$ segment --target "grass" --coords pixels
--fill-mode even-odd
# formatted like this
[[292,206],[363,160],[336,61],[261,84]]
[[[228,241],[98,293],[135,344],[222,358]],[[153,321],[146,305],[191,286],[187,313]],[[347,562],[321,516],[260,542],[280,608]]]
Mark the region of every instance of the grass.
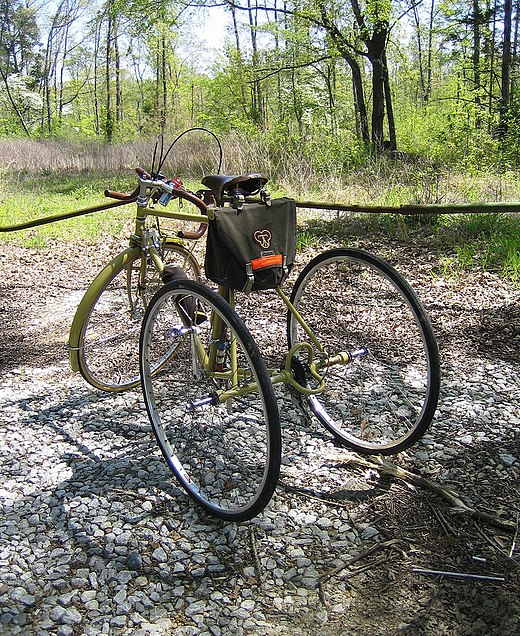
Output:
[[495,271],[515,284],[520,286],[520,215],[490,214],[478,214],[465,216],[461,215],[445,220],[443,225],[438,229],[438,239],[452,246],[455,251],[455,255],[445,272],[454,274],[465,270],[477,268],[486,271]]
[[419,240],[422,244],[426,243],[439,252],[450,254],[441,258],[440,272],[444,277],[455,278],[463,272],[479,270],[494,272],[511,281],[516,285],[520,285],[520,215],[507,214],[478,214],[474,215],[446,215],[435,217],[426,217],[423,223],[418,223],[415,217],[398,217],[394,215],[364,215],[339,216],[333,219],[308,219],[299,230],[300,236],[304,237],[303,245],[318,246],[320,242],[333,241],[350,245],[354,237],[372,236],[377,233],[383,232],[387,235],[412,242]]
[[[451,174],[437,165],[419,159],[397,161],[386,158],[369,158],[364,166],[353,169],[349,174],[332,171],[329,175],[318,175],[310,164],[291,156],[281,165],[274,165],[267,149],[254,142],[231,138],[223,141],[225,162],[222,171],[230,173],[258,169],[272,178],[269,185],[273,195],[286,194],[302,200],[380,205],[399,205],[413,203],[435,203],[520,200],[520,181],[515,173],[500,170],[469,175]],[[0,226],[6,226],[98,204],[106,200],[103,195],[105,188],[129,192],[136,186],[132,168],[139,164],[150,167],[153,141],[118,145],[85,144],[0,140]],[[340,216],[327,222],[309,220],[300,224],[297,240],[298,248],[317,247],[329,238],[348,244],[356,233],[363,235],[383,231],[392,236],[427,236],[432,246],[447,253],[442,264],[444,275],[453,277],[468,269],[494,271],[520,285],[520,215],[477,214],[427,217],[405,217],[397,215]],[[0,233],[0,240],[31,247],[46,247],[57,241],[95,241],[100,235],[119,235],[132,218],[134,211],[129,206],[14,233]],[[191,188],[198,188],[202,173],[216,169],[215,148],[209,147],[207,138],[196,141],[185,139],[170,156],[166,174],[192,175]]]
[[[103,193],[107,187],[125,192],[130,191],[134,187],[120,179],[106,179],[76,175],[58,179],[54,176],[30,176],[14,179],[2,178],[0,193],[0,226],[4,227],[94,206],[107,201]],[[113,210],[98,212],[89,215],[10,233],[0,233],[0,242],[8,241],[27,247],[43,248],[51,245],[53,241],[92,242],[104,234],[116,235],[120,233],[125,222],[131,218],[132,210],[127,206]]]

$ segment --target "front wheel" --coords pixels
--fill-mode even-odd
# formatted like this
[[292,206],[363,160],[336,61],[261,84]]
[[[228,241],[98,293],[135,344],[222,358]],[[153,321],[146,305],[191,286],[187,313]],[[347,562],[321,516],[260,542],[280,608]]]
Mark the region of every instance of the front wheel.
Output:
[[277,403],[267,369],[255,342],[242,321],[224,299],[201,283],[185,280],[169,282],[155,295],[148,307],[143,321],[140,340],[140,367],[145,404],[155,436],[168,465],[188,494],[210,514],[229,521],[248,520],[261,512],[270,500],[277,483],[281,458],[281,435]]
[[[139,383],[139,363],[138,356],[140,327],[147,304],[153,295],[162,284],[161,275],[153,263],[140,248],[133,248],[126,251],[110,263],[93,282],[82,300],[73,324],[70,343],[77,357],[77,365],[83,377],[94,387],[109,392],[118,392],[137,387]],[[180,244],[166,242],[161,253],[163,264],[182,268],[189,278],[200,278],[200,268],[194,256]],[[73,342],[76,321],[80,322],[78,342]]]
[[[312,260],[301,273],[292,291],[291,302],[321,344],[322,350],[316,362],[325,381],[325,390],[307,398],[311,410],[328,430],[341,442],[358,452],[368,454],[390,454],[402,451],[418,440],[429,426],[436,408],[440,386],[440,373],[438,349],[430,323],[424,309],[409,285],[397,271],[384,261],[361,250],[351,249],[336,249],[324,253]],[[309,338],[292,312],[288,316],[288,346]],[[305,360],[295,364],[295,374],[305,374]]]

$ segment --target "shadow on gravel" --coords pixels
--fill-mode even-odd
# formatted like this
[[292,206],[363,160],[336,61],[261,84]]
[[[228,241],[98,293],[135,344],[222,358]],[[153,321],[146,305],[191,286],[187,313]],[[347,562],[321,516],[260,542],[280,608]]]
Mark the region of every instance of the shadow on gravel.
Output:
[[441,350],[446,350],[469,357],[477,353],[491,360],[499,359],[507,362],[516,363],[518,359],[518,352],[520,348],[520,306],[515,303],[495,307],[491,309],[480,309],[467,306],[462,300],[458,303],[453,302],[450,308],[451,317],[447,320],[443,317],[445,309],[442,305],[434,303],[430,304],[429,311],[435,331]]
[[[0,471],[8,477],[1,485],[3,506],[0,515],[0,633],[30,635],[59,633],[60,626],[72,625],[72,633],[87,634],[90,627],[109,634],[130,634],[151,623],[150,633],[173,634],[184,625],[184,634],[200,631],[292,636],[380,636],[516,636],[520,631],[519,560],[507,559],[512,537],[449,510],[447,504],[427,491],[329,459],[337,450],[327,432],[295,411],[284,423],[284,462],[281,482],[269,510],[248,524],[223,524],[204,515],[175,483],[153,440],[139,394],[107,395],[88,389],[81,382],[54,389],[51,382],[33,383],[30,368],[21,379],[23,397],[4,402],[5,413],[16,413],[1,420]],[[483,360],[468,357],[487,332],[490,338],[518,319],[514,305],[504,311],[474,312],[455,306],[456,322],[443,325],[445,383],[439,416],[428,433],[431,443],[422,442],[394,461],[454,489],[471,504],[500,511],[513,520],[518,502],[518,463],[518,441],[507,427],[506,408],[517,409],[511,388],[518,358],[508,359],[509,345],[497,356],[492,342]],[[505,584],[452,580],[413,575],[412,566],[506,576]],[[382,542],[397,540],[396,548],[360,558],[353,566],[341,566]],[[31,361],[41,367],[48,350],[31,350]],[[287,398],[279,407],[283,417],[294,406]],[[7,332],[0,333],[0,353],[9,343]],[[497,388],[497,369],[509,380]],[[487,559],[485,566],[474,563],[473,556]]]
[[[173,625],[179,599],[204,577],[206,589],[210,581],[243,566],[243,540],[240,548],[236,526],[201,515],[185,494],[176,487],[149,434],[149,427],[125,422],[112,406],[113,417],[121,419],[118,426],[99,417],[82,423],[77,429],[71,428],[72,417],[68,411],[95,401],[96,395],[84,394],[44,409],[46,396],[30,402],[32,418],[16,422],[23,435],[40,438],[49,451],[33,448],[34,456],[28,454],[12,466],[10,477],[19,485],[10,484],[16,494],[2,506],[0,517],[0,561],[6,568],[0,578],[0,632],[14,634],[61,633],[61,625],[89,626],[115,634],[126,625],[128,612],[134,612],[135,621],[128,626],[155,624],[163,619],[165,629]],[[191,622],[179,618],[181,625]],[[153,633],[164,633],[158,627]]]
[[476,349],[481,353],[492,357],[514,362],[518,361],[520,346],[520,305],[514,303],[490,309],[482,310],[478,313],[478,320],[476,326],[469,326],[464,333],[474,342]]
[[[41,307],[36,308],[32,305],[30,295],[25,294],[23,300],[20,295],[20,290],[3,286],[0,292],[0,372],[7,372],[22,366],[35,367],[42,367],[51,366],[67,359],[67,334],[73,317],[61,318],[59,323],[57,317],[47,312],[44,320],[37,317]],[[48,298],[43,298],[44,302],[50,302]],[[38,303],[42,304],[41,296]],[[56,305],[60,302],[56,299]]]

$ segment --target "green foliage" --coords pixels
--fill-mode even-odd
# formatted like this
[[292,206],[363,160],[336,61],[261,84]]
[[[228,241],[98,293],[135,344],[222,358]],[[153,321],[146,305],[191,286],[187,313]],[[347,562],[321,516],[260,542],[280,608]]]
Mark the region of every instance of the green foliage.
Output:
[[[53,176],[24,177],[20,180],[3,178],[0,202],[0,226],[10,226],[66,212],[90,207],[105,201],[103,191],[109,184],[99,179],[94,181],[91,177],[71,176],[64,178]],[[93,242],[101,235],[116,235],[120,233],[124,222],[131,217],[130,208],[125,207],[49,224],[26,230],[10,233],[0,233],[0,242],[8,241],[28,247],[42,248],[47,247],[57,240],[75,242],[80,241]],[[116,189],[120,186],[121,191],[128,191],[128,184],[111,180],[110,187]]]
[[296,247],[297,251],[301,251],[305,249],[314,248],[318,248],[322,242],[323,238],[320,233],[315,231],[314,227],[307,225],[298,227],[296,237]]
[[478,269],[496,272],[501,276],[510,280],[520,285],[520,215],[477,214],[455,217],[444,217],[442,225],[438,231],[438,240],[443,243],[451,243],[455,254],[444,259],[442,266],[442,273],[447,276],[454,276],[463,271]]

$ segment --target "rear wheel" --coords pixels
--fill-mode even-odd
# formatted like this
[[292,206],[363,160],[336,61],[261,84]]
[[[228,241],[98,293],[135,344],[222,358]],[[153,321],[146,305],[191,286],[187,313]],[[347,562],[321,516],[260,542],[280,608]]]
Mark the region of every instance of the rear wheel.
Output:
[[[151,261],[141,252],[137,252],[130,260],[121,264],[112,271],[109,279],[94,299],[82,328],[80,339],[78,360],[81,374],[91,385],[105,391],[121,391],[139,386],[139,362],[138,357],[140,328],[147,304],[153,295],[162,284],[161,276]],[[165,264],[182,268],[188,277],[196,279],[200,278],[200,268],[193,255],[180,244],[166,243],[163,250],[162,257]],[[141,278],[141,270],[144,266],[146,273]]]
[[155,436],[168,465],[188,494],[208,512],[223,519],[237,521],[249,519],[261,512],[270,500],[277,483],[281,458],[281,437],[278,409],[272,385],[263,359],[247,328],[228,303],[205,285],[191,281],[174,281],[164,286],[154,297],[148,307],[142,326],[140,348],[140,365],[145,403]]
[[[438,348],[430,323],[422,306],[409,285],[397,271],[385,262],[361,250],[337,249],[322,254],[311,261],[301,273],[292,291],[291,302],[323,346],[319,361],[325,380],[324,392],[306,398],[312,411],[337,439],[358,452],[370,454],[391,454],[404,450],[420,438],[429,426],[436,408],[440,384]],[[288,314],[288,339],[290,348],[298,341],[310,340],[293,314]],[[297,361],[294,370],[300,381],[312,383],[312,376],[305,377],[305,360]],[[336,355],[341,352],[345,354],[341,360]]]

